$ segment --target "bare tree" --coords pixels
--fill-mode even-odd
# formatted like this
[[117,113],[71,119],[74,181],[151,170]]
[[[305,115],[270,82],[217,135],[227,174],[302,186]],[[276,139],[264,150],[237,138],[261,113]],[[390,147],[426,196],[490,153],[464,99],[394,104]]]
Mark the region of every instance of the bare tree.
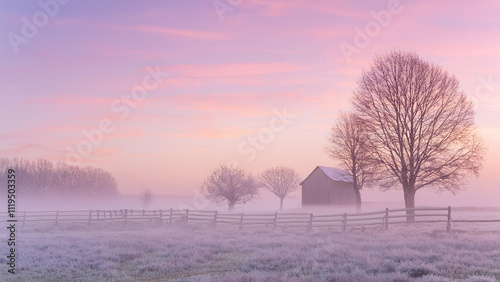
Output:
[[[466,183],[468,175],[472,174],[477,176],[481,167],[485,149],[482,140],[474,124],[474,112],[472,102],[468,101],[464,92],[459,89],[459,81],[442,69],[423,60],[417,54],[393,51],[383,56],[378,56],[368,71],[363,71],[353,98],[353,102],[357,115],[361,117],[366,124],[371,149],[380,163],[382,175],[384,176],[383,186],[387,188],[398,186],[403,189],[406,208],[415,208],[415,192],[425,187],[454,192],[461,190]],[[408,221],[414,220],[414,211],[407,211]]]
[[365,127],[362,120],[352,113],[341,113],[336,124],[332,128],[330,133],[329,142],[326,148],[331,158],[339,162],[341,167],[352,177],[353,187],[356,197],[356,205],[358,212],[361,210],[361,191],[364,185],[373,174],[373,163],[371,160],[370,150]]
[[46,159],[39,159],[32,162],[31,165],[33,177],[33,183],[40,192],[45,193],[51,193],[56,180],[57,182],[56,176],[54,172],[54,164]]
[[144,209],[148,209],[152,201],[152,194],[150,189],[144,189],[141,194],[141,198],[144,208]]
[[298,174],[294,169],[287,167],[275,167],[264,170],[260,175],[259,180],[261,185],[280,198],[280,210],[283,210],[283,202],[285,198],[290,197],[290,194],[296,190],[299,186],[300,178]]
[[236,167],[222,165],[209,173],[201,188],[201,191],[204,196],[218,203],[227,202],[228,203],[229,211],[232,211],[236,203],[244,203],[258,196],[259,190],[258,184],[255,178],[251,174],[247,174],[243,169]]
[[11,159],[8,159],[8,168],[13,168],[16,172],[16,193],[31,196],[39,194],[40,191],[37,188],[36,184],[34,180],[34,173],[33,163],[27,160],[19,158],[15,158]]
[[7,182],[8,178],[7,178],[10,161],[8,158],[2,157],[4,158],[0,158],[0,181],[2,181],[2,183]]

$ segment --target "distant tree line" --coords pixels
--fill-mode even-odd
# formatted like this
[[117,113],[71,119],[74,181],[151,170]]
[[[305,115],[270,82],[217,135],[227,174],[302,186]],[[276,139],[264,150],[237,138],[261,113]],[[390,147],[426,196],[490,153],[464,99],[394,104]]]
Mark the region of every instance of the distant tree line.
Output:
[[57,196],[61,195],[68,196],[112,196],[118,194],[116,179],[111,173],[99,168],[91,167],[80,167],[66,164],[59,162],[55,163],[45,159],[29,160],[18,158],[0,158],[0,180],[5,180],[8,169],[14,169],[16,177],[16,191],[19,195],[28,196],[36,196],[49,195]]

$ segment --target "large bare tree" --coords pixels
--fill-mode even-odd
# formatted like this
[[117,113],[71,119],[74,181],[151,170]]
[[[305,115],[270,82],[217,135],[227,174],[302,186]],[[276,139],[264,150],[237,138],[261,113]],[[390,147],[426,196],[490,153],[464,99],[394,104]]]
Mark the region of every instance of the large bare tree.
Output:
[[299,186],[300,178],[297,172],[293,169],[289,167],[281,167],[277,167],[269,168],[262,172],[259,177],[260,184],[274,194],[279,197],[280,201],[280,210],[283,210],[283,202],[285,198],[290,197],[290,194],[296,190]]
[[[420,58],[417,54],[398,51],[392,51],[385,55],[378,56],[369,70],[363,71],[353,98],[353,104],[357,114],[366,124],[371,149],[382,167],[381,172],[385,178],[382,184],[387,188],[398,186],[403,189],[406,208],[415,208],[415,192],[425,187],[454,192],[461,190],[466,183],[468,175],[472,174],[478,176],[485,150],[482,140],[474,123],[474,113],[473,106],[459,86],[459,81],[440,67],[429,63]],[[407,219],[412,222],[414,213],[409,210]]]
[[349,173],[352,178],[354,191],[356,196],[356,207],[359,212],[361,209],[361,190],[368,179],[372,177],[373,173],[373,163],[371,159],[370,151],[365,126],[362,120],[352,113],[341,113],[335,125],[332,127],[329,138],[329,142],[326,148],[331,158],[338,162],[343,169]]
[[232,211],[236,203],[244,203],[253,199],[253,198],[258,196],[259,188],[257,181],[251,174],[247,174],[244,170],[238,167],[222,165],[209,173],[201,188],[201,191],[204,196],[218,203],[226,202],[228,203],[229,211]]

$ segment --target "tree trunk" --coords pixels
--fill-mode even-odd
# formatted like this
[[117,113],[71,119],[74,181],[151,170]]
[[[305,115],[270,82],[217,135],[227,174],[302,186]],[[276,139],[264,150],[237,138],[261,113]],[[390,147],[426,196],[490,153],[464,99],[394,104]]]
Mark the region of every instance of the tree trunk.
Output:
[[357,212],[360,212],[361,210],[361,197],[360,190],[358,186],[357,172],[354,168],[352,171],[353,184],[353,188],[355,193],[356,201],[356,208]]
[[283,209],[283,204],[284,198],[280,198],[280,211],[284,210]]
[[[415,206],[415,190],[411,187],[403,187],[404,192],[405,206],[406,209],[413,209]],[[415,220],[415,211],[413,210],[409,210],[411,211],[406,211],[407,217],[407,222],[414,222]]]
[[232,212],[234,208],[235,204],[235,202],[229,202],[229,212]]
[[361,194],[359,189],[355,189],[356,201],[356,208],[357,212],[361,212]]

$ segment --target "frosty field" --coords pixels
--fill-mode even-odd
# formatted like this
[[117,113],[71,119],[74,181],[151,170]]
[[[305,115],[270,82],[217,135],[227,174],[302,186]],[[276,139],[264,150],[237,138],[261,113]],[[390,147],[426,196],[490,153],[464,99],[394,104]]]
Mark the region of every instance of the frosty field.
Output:
[[[500,281],[500,228],[491,228],[492,224],[474,224],[474,229],[465,223],[456,223],[453,232],[447,234],[442,224],[422,225],[403,225],[385,231],[380,228],[364,230],[355,229],[345,233],[336,231],[318,230],[308,233],[304,230],[291,230],[251,229],[223,228],[215,230],[202,226],[169,226],[152,223],[145,224],[116,222],[112,224],[45,224],[20,226],[17,232],[17,272],[14,276],[7,272],[5,253],[6,243],[1,247],[0,270],[2,281]],[[6,239],[2,231],[2,243]]]

